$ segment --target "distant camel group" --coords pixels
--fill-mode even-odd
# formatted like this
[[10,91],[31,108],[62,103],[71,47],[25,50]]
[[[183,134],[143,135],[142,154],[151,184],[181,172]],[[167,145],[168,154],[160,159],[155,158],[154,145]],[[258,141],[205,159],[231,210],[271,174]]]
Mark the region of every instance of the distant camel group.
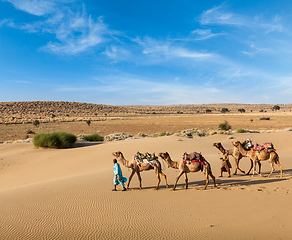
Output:
[[[260,174],[261,166],[260,161],[269,160],[272,170],[268,176],[269,178],[275,169],[274,166],[275,162],[279,166],[282,178],[282,167],[280,164],[279,157],[274,148],[268,149],[262,149],[257,151],[249,146],[247,145],[252,143],[246,140],[242,143],[237,141],[231,143],[235,146],[231,149],[227,150],[221,145],[221,142],[212,144],[222,152],[222,157],[221,178],[222,176],[222,171],[228,172],[230,178],[230,170],[231,166],[229,162],[228,156],[231,155],[234,157],[236,169],[235,170],[234,175],[236,175],[238,170],[244,173],[246,172],[239,168],[239,161],[244,157],[250,158],[251,166],[247,174],[248,175],[253,168],[253,177],[255,173]],[[179,170],[179,173],[175,180],[174,185],[172,189],[175,190],[179,179],[184,173],[185,177],[186,189],[188,188],[188,180],[187,173],[202,171],[204,174],[206,179],[206,183],[203,189],[205,190],[209,183],[209,177],[212,178],[215,188],[217,188],[215,178],[212,172],[210,163],[199,153],[184,154],[179,161],[172,161],[172,160],[168,152],[162,152],[157,155],[164,160],[169,167]],[[166,187],[168,188],[167,177],[162,171],[161,162],[155,157],[153,165],[148,162],[139,163],[133,158],[131,162],[126,159],[121,151],[118,151],[111,154],[124,166],[132,170],[127,185],[128,189],[133,176],[136,173],[139,179],[140,189],[142,189],[142,183],[141,172],[144,171],[154,170],[156,174],[158,182],[157,181],[156,191],[159,187],[160,183],[160,174],[165,180]],[[256,164],[259,164],[259,172],[256,171]],[[196,156],[192,158],[189,156]]]

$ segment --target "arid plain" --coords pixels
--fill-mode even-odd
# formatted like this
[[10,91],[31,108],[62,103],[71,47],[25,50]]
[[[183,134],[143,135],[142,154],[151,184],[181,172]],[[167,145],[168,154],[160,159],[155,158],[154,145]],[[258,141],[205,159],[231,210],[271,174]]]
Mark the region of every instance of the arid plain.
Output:
[[[2,124],[0,124],[2,142],[8,141],[7,144],[0,144],[0,239],[7,239],[195,239],[291,239],[292,235],[291,223],[292,217],[291,201],[292,197],[292,131],[282,131],[292,126],[292,116],[289,105],[281,106],[280,111],[272,111],[270,105],[223,105],[179,106],[179,108],[151,107],[145,108],[143,113],[117,112],[93,112],[81,114],[50,112],[43,108],[48,117],[30,113],[19,116],[16,111],[7,115],[6,110],[1,110]],[[162,178],[159,191],[154,189],[158,181],[153,170],[141,173],[143,189],[138,189],[139,183],[135,174],[129,190],[123,193],[119,186],[117,192],[112,192],[113,184],[112,151],[122,151],[126,159],[130,160],[136,151],[156,153],[168,151],[174,161],[178,161],[183,153],[196,151],[201,153],[211,165],[218,186],[216,190],[211,180],[206,190],[202,190],[205,183],[205,178],[202,172],[188,174],[189,182],[189,189],[185,189],[184,175],[179,181],[176,192],[167,188]],[[234,130],[240,129],[262,130],[262,133],[233,133],[229,135],[216,134],[198,138],[184,138],[176,136],[153,137],[98,143],[90,143],[79,140],[71,149],[36,149],[32,143],[9,143],[17,139],[26,139],[27,131],[46,132],[61,130],[73,133],[77,135],[97,132],[103,135],[118,132],[123,132],[135,135],[140,132],[150,135],[159,132],[168,131],[173,133],[191,128],[203,129],[209,131],[216,129],[223,121],[228,121]],[[273,142],[284,170],[281,179],[279,168],[267,179],[271,168],[268,161],[262,162],[262,172],[265,177],[246,175],[239,173],[228,178],[226,172],[223,177],[219,179],[222,154],[213,146],[213,142],[221,142],[226,149],[232,148],[232,141],[242,141],[249,137],[256,143]],[[165,162],[159,157],[171,188],[179,171],[167,167]],[[250,160],[244,157],[240,162],[240,167],[247,172],[250,167]],[[40,119],[40,126],[36,128],[32,123],[34,119]],[[128,177],[131,171],[122,166],[123,174]],[[230,112],[224,114],[219,111],[225,106]],[[230,156],[233,173],[235,169],[234,158]],[[271,120],[258,120],[262,117],[269,117]],[[241,108],[246,108],[244,113],[237,112]],[[85,123],[91,118],[90,127]],[[213,107],[210,113],[205,112]]]

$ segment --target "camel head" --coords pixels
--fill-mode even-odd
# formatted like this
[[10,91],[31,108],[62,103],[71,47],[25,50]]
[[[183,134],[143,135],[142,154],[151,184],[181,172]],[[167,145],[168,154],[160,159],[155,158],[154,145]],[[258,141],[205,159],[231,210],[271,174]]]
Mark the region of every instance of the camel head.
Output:
[[160,153],[157,155],[163,159],[165,159],[169,157],[170,158],[169,154],[167,153],[169,152],[164,152]]
[[236,141],[231,143],[236,147],[237,147],[241,144],[240,141]]
[[218,148],[223,145],[221,145],[221,142],[220,142],[216,143],[213,143],[213,147],[214,146]]
[[114,152],[111,154],[117,158],[121,156],[122,156],[122,155],[121,151],[116,151],[118,152]]

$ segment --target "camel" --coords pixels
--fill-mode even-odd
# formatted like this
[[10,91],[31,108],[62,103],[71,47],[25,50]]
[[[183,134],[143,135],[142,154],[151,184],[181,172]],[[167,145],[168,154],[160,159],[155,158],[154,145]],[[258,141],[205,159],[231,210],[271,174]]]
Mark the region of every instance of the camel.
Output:
[[215,189],[216,188],[217,188],[214,175],[212,173],[210,164],[205,160],[202,166],[202,163],[198,162],[193,162],[188,164],[183,162],[183,157],[181,158],[179,162],[173,161],[172,161],[168,152],[163,152],[165,153],[159,153],[160,157],[165,160],[169,167],[180,170],[180,172],[175,181],[173,188],[174,191],[175,189],[178,181],[180,177],[184,174],[185,174],[186,189],[188,189],[188,180],[187,173],[192,172],[197,172],[201,170],[204,172],[206,179],[206,184],[204,188],[203,187],[204,191],[206,189],[209,182],[209,175],[213,180]]
[[270,173],[268,176],[269,178],[275,169],[274,166],[275,162],[279,167],[281,172],[281,178],[282,176],[282,167],[279,160],[279,156],[278,155],[274,149],[271,151],[270,152],[265,150],[264,149],[259,152],[252,150],[245,150],[242,145],[239,141],[232,142],[232,144],[239,149],[240,153],[244,156],[251,158],[254,164],[253,169],[253,177],[255,172],[261,176],[263,176],[259,173],[257,173],[255,167],[257,162],[262,161],[269,160],[271,167],[272,168]]
[[155,165],[153,166],[149,163],[142,163],[140,166],[138,165],[136,160],[134,158],[131,163],[127,160],[124,157],[122,153],[123,152],[117,151],[119,152],[113,152],[112,155],[116,157],[118,161],[122,163],[125,167],[132,169],[132,171],[128,181],[127,188],[128,189],[132,178],[135,173],[137,173],[140,185],[140,189],[142,189],[142,181],[141,177],[140,172],[154,169],[158,180],[158,183],[155,189],[157,190],[159,188],[160,180],[160,174],[165,179],[166,187],[168,188],[167,180],[166,176],[162,171],[161,167],[161,163],[157,160],[155,160]]
[[[241,170],[239,166],[239,161],[244,157],[240,152],[238,148],[234,146],[232,149],[227,150],[222,146],[221,142],[217,142],[219,143],[214,143],[213,146],[214,146],[220,150],[223,154],[223,155],[227,152],[228,155],[232,155],[235,161],[235,171],[233,175],[236,175],[238,170],[245,174],[245,171]],[[247,174],[245,175],[249,175],[250,172],[253,167],[253,162],[250,158],[251,164],[251,166]],[[260,171],[261,163],[258,162],[259,166],[259,173]],[[246,141],[242,144],[246,143]]]

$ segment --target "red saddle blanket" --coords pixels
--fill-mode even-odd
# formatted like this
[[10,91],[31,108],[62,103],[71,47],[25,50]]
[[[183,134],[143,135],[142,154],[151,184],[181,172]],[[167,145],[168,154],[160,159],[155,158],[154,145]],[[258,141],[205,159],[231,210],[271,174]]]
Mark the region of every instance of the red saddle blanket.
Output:
[[272,143],[270,142],[266,142],[260,145],[256,144],[255,145],[253,148],[253,151],[260,151],[265,149],[266,150],[274,150],[274,147]]
[[205,162],[206,161],[204,157],[200,154],[202,153],[193,152],[189,154],[187,154],[186,151],[183,155],[183,161],[185,164],[194,162],[198,162],[202,164],[203,166]]

